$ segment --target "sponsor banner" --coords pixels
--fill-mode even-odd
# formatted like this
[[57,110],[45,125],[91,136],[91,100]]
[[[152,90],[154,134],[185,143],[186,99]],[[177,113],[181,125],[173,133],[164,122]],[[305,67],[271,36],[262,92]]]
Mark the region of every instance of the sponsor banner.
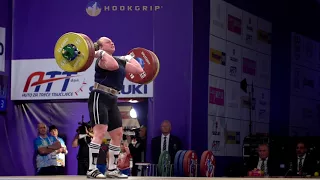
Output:
[[209,79],[208,96],[208,114],[211,115],[223,117],[225,117],[225,108],[224,104],[225,104],[226,80],[218,77],[210,76],[209,75]]
[[226,55],[225,53],[218,50],[216,50],[212,48],[210,48],[210,61],[214,62],[214,63],[223,65],[224,67],[226,64]]
[[234,6],[230,4],[227,4],[227,18],[226,16],[227,22],[227,40],[230,42],[237,44],[242,44],[242,39],[243,31],[242,27],[243,21],[243,10]]
[[241,80],[241,47],[232,43],[228,42],[227,45],[227,53],[226,57],[227,61],[226,66],[227,71],[226,72],[226,79],[227,79],[240,82]]
[[243,58],[243,73],[248,74],[254,76],[255,76],[256,72],[256,62],[247,58]]
[[210,45],[209,52],[209,74],[213,75],[217,77],[226,78],[226,64],[227,55],[226,57],[227,48],[226,50],[227,45],[225,40],[218,38],[214,36],[210,36],[210,40],[209,45]]
[[217,156],[224,156],[225,154],[225,140],[224,136],[226,128],[226,120],[224,117],[220,117],[210,116],[208,118],[209,122],[208,120],[208,149],[209,149]]
[[225,116],[229,118],[233,118],[237,119],[241,116],[240,111],[240,83],[232,81],[228,81],[227,79],[226,84],[226,110]]
[[241,27],[242,23],[241,25],[241,19],[236,17],[229,14],[228,17],[228,30],[235,33],[239,35],[241,35],[242,28]]
[[225,140],[226,144],[240,144],[240,132],[234,131],[225,131]]
[[[84,72],[64,72],[59,68],[54,59],[37,59],[31,60],[12,60],[11,87],[11,100],[38,100],[61,99],[87,99],[93,87],[94,81],[94,65]],[[121,98],[138,98],[153,97],[153,82],[147,85],[141,85],[133,83],[125,79],[124,82],[124,87],[118,97]]]
[[257,32],[257,50],[265,54],[271,55],[271,51],[272,35],[272,23],[269,22],[263,19],[259,18],[258,17]]
[[5,49],[6,33],[6,29],[2,27],[0,27],[0,71],[5,72]]
[[224,106],[224,91],[223,89],[219,89],[214,87],[210,87],[209,102],[211,104],[218,104],[216,105]]
[[220,38],[225,39],[226,39],[226,24],[227,4],[225,1],[221,0],[211,0],[211,8],[210,15],[211,19],[210,20],[210,34],[211,34]]
[[256,50],[256,40],[257,22],[257,17],[245,11],[243,11],[243,15],[242,20],[243,20],[242,27],[243,31],[242,42],[243,46]]
[[271,44],[271,33],[269,33],[261,29],[258,29],[257,32],[257,38],[258,40],[267,44]]

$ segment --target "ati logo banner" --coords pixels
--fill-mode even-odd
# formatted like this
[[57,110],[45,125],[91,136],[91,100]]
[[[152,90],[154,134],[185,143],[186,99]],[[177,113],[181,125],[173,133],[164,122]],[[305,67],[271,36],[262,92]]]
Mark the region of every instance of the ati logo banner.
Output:
[[214,63],[223,65],[224,67],[226,64],[226,54],[223,52],[210,48],[210,61],[214,62]]
[[[75,72],[69,72],[53,71],[45,72],[40,71],[30,74],[25,83],[22,96],[25,97],[48,97],[53,96],[51,97],[68,96],[73,96],[75,92],[71,91],[67,91],[69,86],[70,81],[71,82],[77,82],[80,80],[76,79],[71,79],[77,77],[77,73]],[[56,92],[51,92],[52,86],[53,86],[55,82],[60,81],[60,80],[64,80],[63,81],[61,88]],[[44,85],[45,90],[40,92],[40,88]],[[33,91],[28,89],[31,87],[35,87]],[[34,79],[36,79],[36,81],[30,82]]]

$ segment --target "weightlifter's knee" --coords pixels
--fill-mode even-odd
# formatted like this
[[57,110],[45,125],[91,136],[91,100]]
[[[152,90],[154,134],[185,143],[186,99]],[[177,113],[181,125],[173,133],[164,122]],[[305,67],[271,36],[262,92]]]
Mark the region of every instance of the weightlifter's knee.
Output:
[[94,135],[93,139],[92,141],[96,143],[101,144],[106,134],[108,126],[107,125],[97,124],[99,125],[95,125],[93,129]]
[[120,127],[118,128],[117,128],[109,132],[109,134],[111,138],[112,144],[115,145],[120,146],[121,141],[122,139],[123,133],[123,129],[124,128]]

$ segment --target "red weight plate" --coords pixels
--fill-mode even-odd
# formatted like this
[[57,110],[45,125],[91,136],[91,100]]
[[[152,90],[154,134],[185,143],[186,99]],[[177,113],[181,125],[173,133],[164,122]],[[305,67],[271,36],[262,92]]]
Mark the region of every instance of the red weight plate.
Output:
[[156,54],[153,52],[149,50],[149,51],[153,56],[157,63],[156,70],[155,68],[156,73],[154,77],[151,81],[152,81],[157,77],[160,70],[160,63],[158,58]]
[[214,172],[216,164],[215,158],[212,152],[210,151],[204,151],[202,154],[200,162],[200,173],[202,177],[214,177]]
[[127,53],[129,54],[133,54],[135,58],[141,58],[144,62],[144,69],[143,67],[144,72],[140,74],[135,74],[127,73],[126,76],[127,79],[132,82],[140,84],[146,84],[152,81],[157,73],[157,71],[156,71],[158,66],[157,62],[152,55],[149,50],[142,48],[134,48]]
[[81,72],[86,71],[92,64],[94,60],[95,51],[94,44],[90,38],[86,35],[81,33],[77,33],[80,34],[86,41],[88,46],[89,52],[89,56],[87,61],[85,65],[80,71]]
[[184,175],[187,177],[196,177],[197,175],[197,164],[198,160],[197,155],[194,151],[188,150],[190,151],[187,151],[184,157],[183,163]]

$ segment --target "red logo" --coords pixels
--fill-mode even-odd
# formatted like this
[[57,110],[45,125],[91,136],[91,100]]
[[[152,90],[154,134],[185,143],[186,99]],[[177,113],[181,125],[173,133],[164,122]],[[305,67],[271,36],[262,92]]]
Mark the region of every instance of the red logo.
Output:
[[[35,92],[39,92],[40,88],[42,84],[48,83],[46,88],[45,92],[49,92],[51,90],[52,82],[60,80],[65,79],[63,86],[61,91],[66,91],[67,88],[69,83],[70,78],[75,77],[77,76],[71,76],[77,74],[76,72],[66,72],[54,71],[50,71],[46,73],[44,72],[39,71],[33,73],[28,77],[24,87],[23,92],[28,92],[30,86],[31,87],[36,86],[34,93]],[[31,84],[31,79],[38,77],[37,81]],[[62,75],[65,77],[55,77],[58,75]],[[50,76],[49,78],[45,79],[45,76]]]

